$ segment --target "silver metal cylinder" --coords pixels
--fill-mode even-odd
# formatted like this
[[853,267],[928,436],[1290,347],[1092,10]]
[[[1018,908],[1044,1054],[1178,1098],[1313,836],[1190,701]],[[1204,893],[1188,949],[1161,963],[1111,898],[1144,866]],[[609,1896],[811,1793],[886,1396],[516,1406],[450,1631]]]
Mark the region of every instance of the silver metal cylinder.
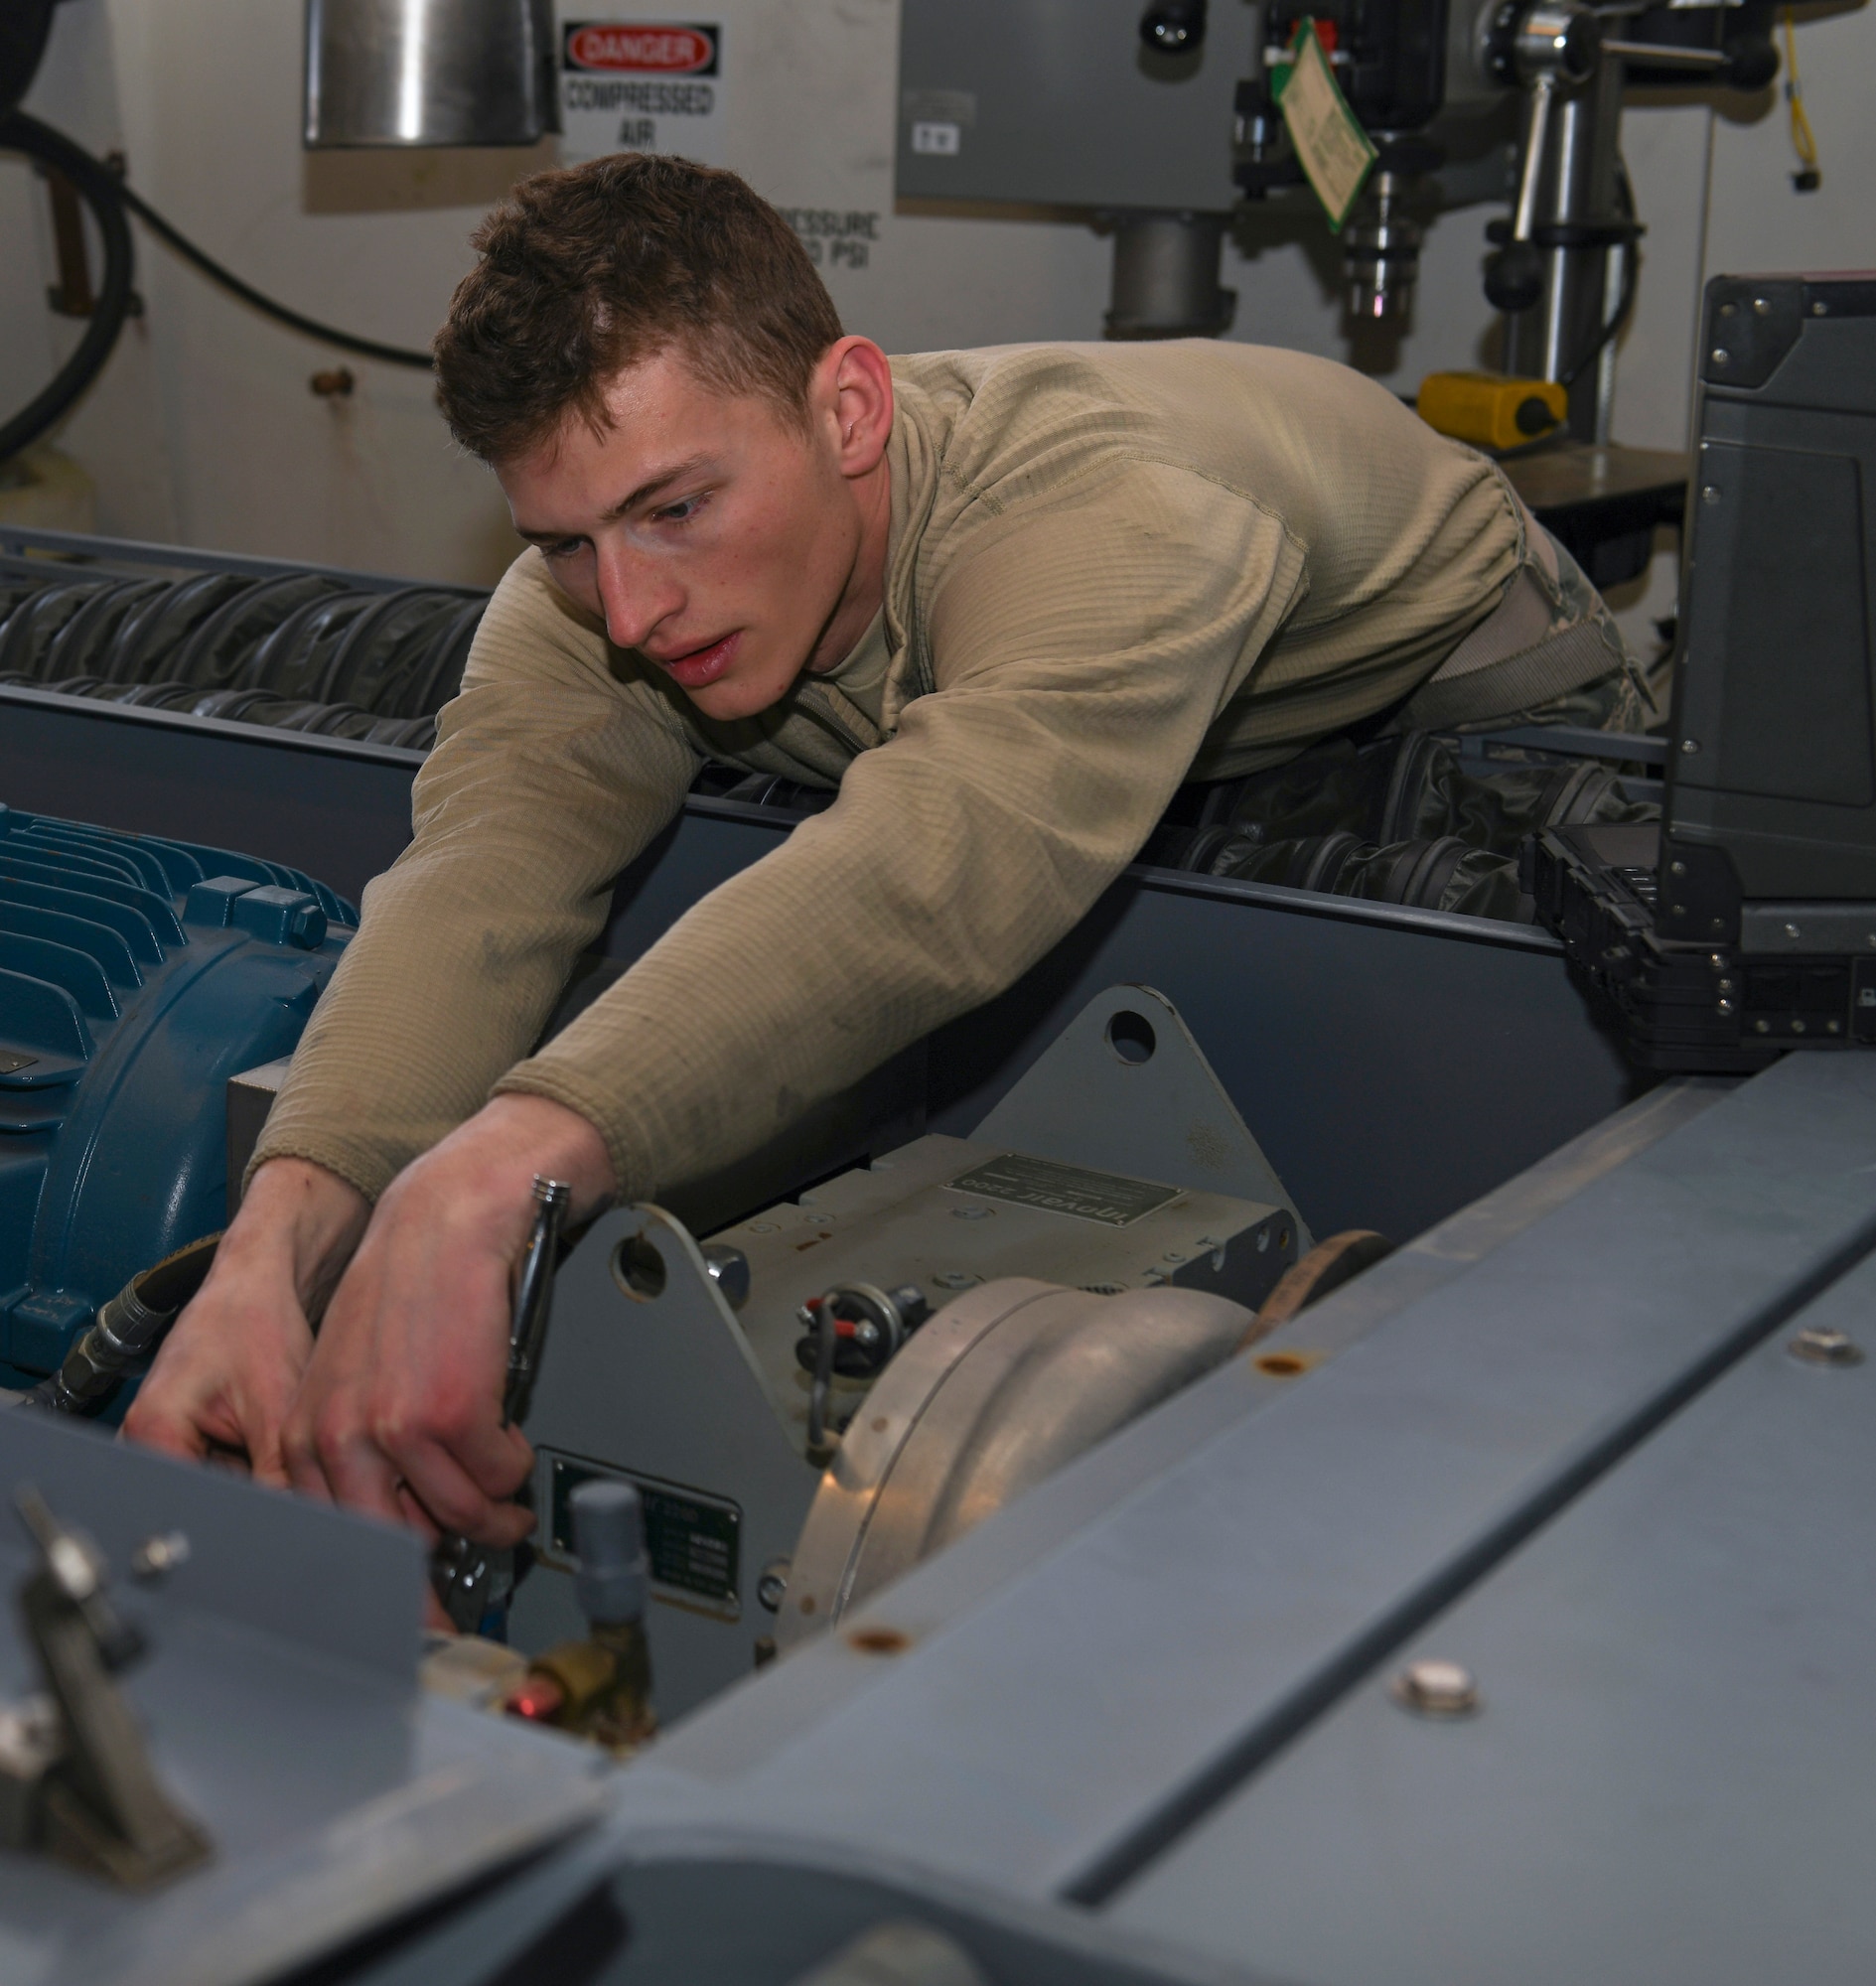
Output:
[[559,126],[553,0],[307,0],[305,142],[307,147],[528,146]]
[[1125,213],[1115,218],[1111,307],[1105,316],[1105,335],[1112,340],[1145,340],[1220,336],[1229,327],[1235,310],[1236,292],[1220,287],[1219,270],[1227,216],[1219,213]]
[[1410,308],[1417,279],[1421,228],[1405,212],[1403,201],[1407,181],[1400,175],[1385,171],[1373,174],[1344,231],[1345,256],[1349,279],[1349,308],[1353,316],[1371,321],[1404,319]]
[[[1530,232],[1542,252],[1543,292],[1536,305],[1507,318],[1506,370],[1517,375],[1562,379],[1587,355],[1613,311],[1611,243],[1594,231],[1620,225],[1628,219],[1619,196],[1622,69],[1619,57],[1603,56],[1590,82],[1568,92],[1559,89],[1547,120],[1534,114],[1525,141],[1536,140],[1534,217]],[[1572,385],[1569,431],[1583,441],[1607,433],[1612,382],[1596,364]]]

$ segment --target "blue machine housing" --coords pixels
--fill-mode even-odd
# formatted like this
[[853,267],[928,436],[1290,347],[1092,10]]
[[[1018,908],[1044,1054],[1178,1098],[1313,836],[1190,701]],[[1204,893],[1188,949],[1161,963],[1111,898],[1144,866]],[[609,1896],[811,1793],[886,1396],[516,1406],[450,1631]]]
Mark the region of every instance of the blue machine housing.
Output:
[[144,1267],[224,1223],[226,1199],[225,1083],[234,1073],[291,1054],[359,917],[355,907],[296,870],[226,851],[0,808],[0,1384],[20,1384],[54,1369],[94,1310]]

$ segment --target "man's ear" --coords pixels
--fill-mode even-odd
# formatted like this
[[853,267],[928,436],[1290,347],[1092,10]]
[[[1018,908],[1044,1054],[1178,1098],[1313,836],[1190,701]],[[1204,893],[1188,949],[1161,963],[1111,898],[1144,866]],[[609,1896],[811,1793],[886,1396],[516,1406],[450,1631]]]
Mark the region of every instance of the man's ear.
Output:
[[855,479],[872,473],[882,461],[893,423],[894,392],[889,360],[879,346],[861,336],[848,336],[836,342],[820,361],[823,401],[832,415],[837,460],[841,475]]

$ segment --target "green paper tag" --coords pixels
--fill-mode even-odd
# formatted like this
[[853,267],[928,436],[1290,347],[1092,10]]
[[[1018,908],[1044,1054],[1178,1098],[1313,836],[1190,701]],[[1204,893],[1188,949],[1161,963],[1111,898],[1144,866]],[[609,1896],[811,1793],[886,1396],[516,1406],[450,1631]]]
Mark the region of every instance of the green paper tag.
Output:
[[1340,90],[1312,19],[1305,19],[1292,45],[1290,66],[1271,82],[1302,168],[1326,212],[1333,231],[1340,232],[1378,153]]

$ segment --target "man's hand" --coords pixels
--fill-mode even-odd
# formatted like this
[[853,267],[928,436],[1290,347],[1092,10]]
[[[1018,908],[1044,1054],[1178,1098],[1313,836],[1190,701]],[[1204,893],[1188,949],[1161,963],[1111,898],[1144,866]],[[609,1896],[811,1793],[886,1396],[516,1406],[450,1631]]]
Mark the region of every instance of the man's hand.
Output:
[[565,1180],[573,1189],[571,1219],[584,1219],[611,1199],[615,1187],[605,1143],[588,1120],[547,1098],[502,1095],[400,1175],[387,1191],[328,1310],[281,1438],[287,1473],[296,1489],[436,1533],[451,1530],[491,1545],[512,1545],[530,1533],[534,1515],[507,1502],[531,1467],[532,1451],[517,1429],[501,1425],[511,1310],[510,1277],[531,1225],[534,1175]]
[[244,1451],[255,1479],[284,1488],[287,1478],[280,1450],[280,1430],[314,1345],[309,1319],[338,1278],[369,1217],[369,1203],[353,1186],[321,1167],[298,1159],[277,1159],[258,1169],[203,1288],[174,1325],[123,1425],[128,1438],[184,1458],[202,1460],[213,1450]]

